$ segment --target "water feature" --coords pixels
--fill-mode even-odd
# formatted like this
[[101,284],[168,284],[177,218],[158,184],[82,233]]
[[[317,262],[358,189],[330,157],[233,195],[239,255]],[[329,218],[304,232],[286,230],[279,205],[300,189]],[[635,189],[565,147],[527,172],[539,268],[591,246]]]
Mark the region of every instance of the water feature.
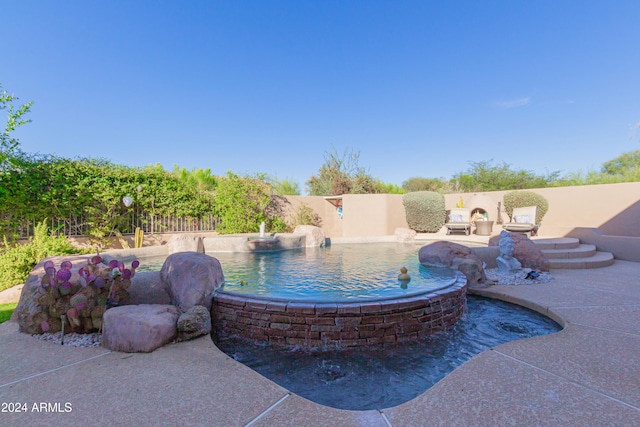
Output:
[[398,405],[414,398],[427,390],[457,367],[478,353],[506,342],[557,332],[561,327],[548,318],[525,308],[499,301],[469,296],[467,304],[468,311],[457,324],[447,331],[417,341],[400,343],[389,346],[371,346],[364,348],[320,349],[282,347],[236,338],[215,339],[216,345],[229,356],[296,394],[320,404],[342,409],[358,410],[381,409]]

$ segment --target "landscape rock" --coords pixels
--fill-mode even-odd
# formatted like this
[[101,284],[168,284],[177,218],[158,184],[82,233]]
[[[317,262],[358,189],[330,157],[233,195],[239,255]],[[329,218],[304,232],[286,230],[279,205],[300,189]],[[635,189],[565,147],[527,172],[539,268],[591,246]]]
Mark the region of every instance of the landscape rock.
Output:
[[130,287],[128,288],[129,296],[124,303],[136,305],[145,304],[159,304],[166,305],[171,304],[171,297],[167,290],[162,284],[160,272],[155,271],[151,272],[137,272],[131,281]]
[[177,321],[178,341],[183,341],[192,339],[199,336],[209,334],[212,328],[211,317],[209,310],[202,306],[194,306],[185,313],[181,314]]
[[468,285],[473,286],[484,284],[486,279],[481,260],[468,247],[458,244],[446,241],[439,241],[422,247],[419,251],[419,260],[421,264],[426,266],[445,267],[460,271],[466,276]]
[[172,304],[178,307],[181,312],[186,312],[191,308],[198,305],[211,309],[211,302],[214,291],[224,284],[224,277],[220,263],[217,259],[203,253],[193,252],[182,252],[169,255],[162,266],[160,273],[162,284],[170,295]]
[[[525,234],[509,232],[510,237],[514,240],[514,251],[513,255],[521,264],[523,268],[529,268],[538,271],[549,271],[549,261],[539,248],[537,248],[534,242],[529,239]],[[498,235],[490,238],[489,242],[489,246],[499,246],[500,236]]]
[[325,246],[326,238],[324,233],[321,228],[315,226],[309,225],[298,225],[294,230],[293,234],[299,235],[303,235],[306,237],[305,242],[306,242],[305,247],[321,247]]
[[394,234],[399,242],[414,242],[416,237],[417,233],[416,231],[408,228],[397,228],[394,230]]
[[180,312],[174,305],[142,304],[144,305],[130,305],[115,307],[106,311],[103,317],[102,343],[104,347],[114,351],[129,352],[150,352],[174,340],[177,335],[176,325]]
[[171,237],[167,243],[168,249],[168,253],[171,254],[181,252],[196,252],[203,253],[205,252],[203,238],[202,236],[194,234],[176,234]]

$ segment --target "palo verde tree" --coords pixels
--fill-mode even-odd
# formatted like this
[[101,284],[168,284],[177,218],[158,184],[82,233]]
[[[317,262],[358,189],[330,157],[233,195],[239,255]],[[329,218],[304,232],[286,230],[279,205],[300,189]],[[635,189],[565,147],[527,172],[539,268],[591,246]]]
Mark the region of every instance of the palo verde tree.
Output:
[[359,153],[348,148],[340,155],[334,148],[325,154],[325,162],[320,168],[317,175],[313,175],[306,183],[309,194],[313,196],[325,196],[347,194],[364,194],[379,193],[381,189],[377,181],[369,174],[365,168],[359,166]]

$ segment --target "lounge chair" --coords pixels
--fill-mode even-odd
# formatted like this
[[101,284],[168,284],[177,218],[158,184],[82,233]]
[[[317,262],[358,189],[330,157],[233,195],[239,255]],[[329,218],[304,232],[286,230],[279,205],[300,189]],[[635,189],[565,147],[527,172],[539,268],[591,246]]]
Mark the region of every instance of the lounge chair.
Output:
[[451,231],[464,231],[466,235],[469,235],[471,230],[470,213],[470,209],[454,208],[450,210],[449,218],[449,222],[445,223],[445,225],[447,228],[447,235],[451,234]]
[[536,236],[539,228],[540,224],[536,222],[537,216],[537,206],[530,206],[528,207],[514,208],[512,215],[511,222],[503,225],[503,229],[507,231],[527,234],[527,236]]

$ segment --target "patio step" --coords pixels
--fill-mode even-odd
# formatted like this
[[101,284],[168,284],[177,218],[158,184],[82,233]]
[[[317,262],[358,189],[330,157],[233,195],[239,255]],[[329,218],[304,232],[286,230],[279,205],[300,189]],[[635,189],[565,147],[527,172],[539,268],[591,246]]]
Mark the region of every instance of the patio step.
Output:
[[609,266],[614,263],[613,253],[597,251],[594,256],[583,258],[557,259],[549,259],[550,269],[584,269],[599,268]]
[[605,267],[614,264],[614,258],[612,254],[608,252],[597,251],[596,246],[588,244],[581,244],[578,238],[546,238],[532,240],[536,245],[548,259],[551,269],[585,269]]
[[587,244],[579,244],[577,247],[569,249],[541,249],[541,250],[549,260],[554,259],[562,259],[583,258],[593,257],[596,253],[596,246]]
[[532,240],[536,245],[537,248],[541,250],[551,250],[568,249],[572,249],[577,248],[580,244],[580,240],[577,238],[564,237],[562,238],[533,238]]

